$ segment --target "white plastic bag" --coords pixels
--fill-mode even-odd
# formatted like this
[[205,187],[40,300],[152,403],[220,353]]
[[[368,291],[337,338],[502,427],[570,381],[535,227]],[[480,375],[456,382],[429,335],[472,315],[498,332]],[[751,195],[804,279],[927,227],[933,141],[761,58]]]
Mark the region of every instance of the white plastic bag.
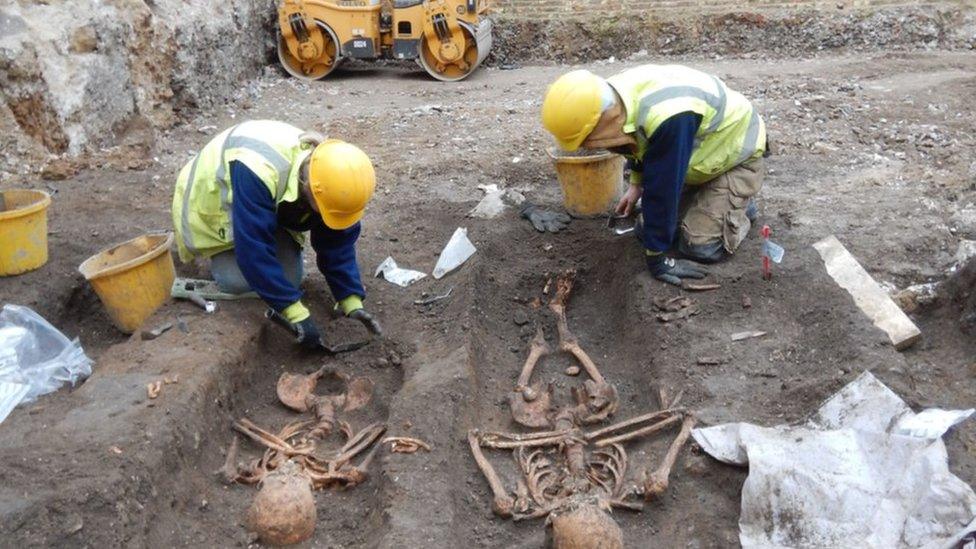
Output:
[[90,375],[92,362],[85,354],[78,340],[71,341],[39,315],[27,307],[6,304],[0,312],[0,422],[18,403],[34,401],[40,396],[54,391],[66,384],[74,385]]
[[388,256],[377,268],[373,277],[382,277],[386,280],[402,287],[406,287],[425,277],[426,273],[408,269],[400,268],[392,256]]
[[435,279],[439,279],[460,266],[470,258],[476,251],[476,249],[467,236],[467,228],[458,228],[442,251],[434,268],[433,275]]

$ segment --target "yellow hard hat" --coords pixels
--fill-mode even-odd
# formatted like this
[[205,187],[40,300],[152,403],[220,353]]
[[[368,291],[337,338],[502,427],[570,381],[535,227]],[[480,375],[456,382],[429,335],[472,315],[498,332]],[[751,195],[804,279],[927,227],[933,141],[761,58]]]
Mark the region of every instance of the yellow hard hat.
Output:
[[368,156],[358,147],[337,139],[329,139],[316,146],[310,155],[309,174],[309,183],[311,192],[324,222],[327,227],[337,230],[349,228],[361,219],[366,205],[374,191],[376,181],[374,168]]
[[544,126],[554,137],[561,148],[568,151],[576,151],[594,128],[600,119],[607,102],[606,94],[608,86],[603,79],[586,70],[577,70],[565,74],[555,81],[548,89],[542,107],[542,121]]

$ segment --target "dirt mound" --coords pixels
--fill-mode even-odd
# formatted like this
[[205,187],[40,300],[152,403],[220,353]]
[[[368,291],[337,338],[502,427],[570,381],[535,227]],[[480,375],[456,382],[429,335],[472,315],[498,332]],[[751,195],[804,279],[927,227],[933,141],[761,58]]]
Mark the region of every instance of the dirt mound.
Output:
[[973,258],[962,268],[946,281],[942,293],[944,301],[951,317],[958,318],[960,328],[967,333],[976,334],[976,258]]
[[642,51],[653,56],[691,54],[793,56],[800,52],[814,53],[826,49],[869,49],[913,46],[968,49],[976,47],[976,37],[972,34],[973,18],[971,11],[932,6],[857,12],[829,12],[814,10],[709,14],[663,19],[655,15],[619,16],[606,18],[543,20],[501,16],[497,18],[493,51],[488,62],[496,64],[539,61],[578,62],[626,56]]

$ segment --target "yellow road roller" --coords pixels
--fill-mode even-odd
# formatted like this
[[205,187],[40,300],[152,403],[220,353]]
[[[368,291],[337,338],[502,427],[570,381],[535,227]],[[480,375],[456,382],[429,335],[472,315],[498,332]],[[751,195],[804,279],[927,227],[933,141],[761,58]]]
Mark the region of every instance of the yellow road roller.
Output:
[[323,79],[345,59],[382,59],[415,60],[434,78],[444,81],[459,81],[470,75],[486,57],[492,45],[492,21],[487,17],[489,0],[391,0],[293,0],[281,0],[278,11],[279,20],[278,53],[282,65],[293,76],[308,80]]

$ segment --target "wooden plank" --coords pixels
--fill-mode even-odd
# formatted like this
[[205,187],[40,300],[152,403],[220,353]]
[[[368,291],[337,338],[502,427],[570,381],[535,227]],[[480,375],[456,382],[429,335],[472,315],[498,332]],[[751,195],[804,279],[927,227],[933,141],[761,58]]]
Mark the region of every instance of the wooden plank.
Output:
[[857,305],[873,322],[877,327],[886,333],[896,349],[903,350],[915,343],[922,334],[917,327],[865,270],[836,237],[830,236],[813,245],[823,259],[827,271],[837,284],[849,292]]

